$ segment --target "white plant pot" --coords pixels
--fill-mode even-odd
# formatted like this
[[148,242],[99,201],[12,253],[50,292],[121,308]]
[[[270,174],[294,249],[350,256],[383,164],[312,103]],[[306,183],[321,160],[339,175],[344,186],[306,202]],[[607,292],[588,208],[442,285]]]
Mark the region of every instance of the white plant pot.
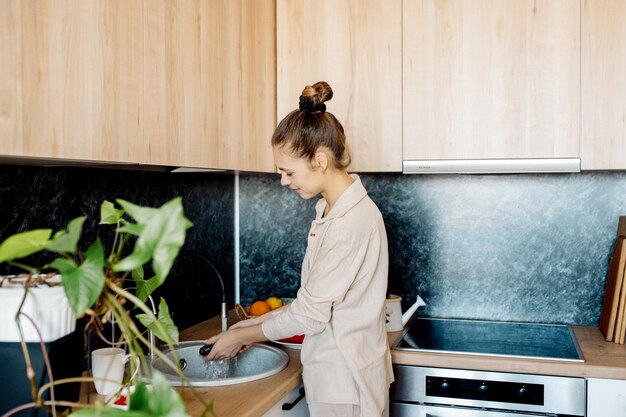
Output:
[[[69,305],[64,289],[61,285],[49,286],[42,285],[37,287],[30,288],[21,311],[33,319],[41,335],[41,339],[32,322],[22,314],[20,321],[26,342],[50,342],[58,339],[74,331],[76,326],[76,320]],[[18,282],[5,282],[0,289],[0,342],[19,342],[21,338],[17,324],[15,320],[16,314],[24,295],[24,287]],[[60,276],[56,276],[49,281],[60,283]]]

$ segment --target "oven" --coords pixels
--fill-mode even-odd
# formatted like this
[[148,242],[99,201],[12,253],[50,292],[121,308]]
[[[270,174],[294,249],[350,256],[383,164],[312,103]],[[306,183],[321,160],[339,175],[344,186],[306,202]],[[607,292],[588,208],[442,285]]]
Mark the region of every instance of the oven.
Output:
[[[586,416],[586,383],[584,378],[521,374],[483,370],[478,371],[395,364],[394,369],[395,380],[390,392],[390,415],[394,417],[508,417],[516,415],[528,417]],[[393,349],[413,352],[418,355],[423,352],[486,356],[495,361],[504,358],[524,358],[530,360],[585,362],[570,326],[564,325],[430,318],[416,318]]]
[[510,417],[518,415],[527,417],[568,416],[584,417],[586,413],[586,387],[584,378],[536,375],[424,367],[404,365],[394,365],[395,381],[392,385],[390,393],[390,417]]

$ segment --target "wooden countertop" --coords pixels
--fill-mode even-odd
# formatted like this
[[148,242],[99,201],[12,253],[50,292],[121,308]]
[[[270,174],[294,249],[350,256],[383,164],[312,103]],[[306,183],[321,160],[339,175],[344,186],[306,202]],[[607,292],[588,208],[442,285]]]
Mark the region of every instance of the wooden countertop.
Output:
[[[626,380],[626,346],[605,341],[598,328],[587,326],[573,326],[577,341],[585,359],[585,363],[509,358],[498,358],[474,355],[456,355],[440,353],[427,353],[392,350],[392,357],[395,364],[508,372],[583,377],[622,379]],[[222,387],[196,388],[196,393],[208,401],[214,400],[214,411],[218,417],[260,417],[285,395],[301,383],[300,350],[285,349],[289,355],[289,363],[286,369],[274,376],[253,382]],[[202,340],[220,331],[220,323],[218,318],[214,318],[181,332],[181,340]],[[201,404],[188,389],[180,391],[192,416],[199,415],[202,408]],[[390,346],[402,337],[403,332],[388,333]],[[237,321],[233,313],[229,318],[229,325]]]

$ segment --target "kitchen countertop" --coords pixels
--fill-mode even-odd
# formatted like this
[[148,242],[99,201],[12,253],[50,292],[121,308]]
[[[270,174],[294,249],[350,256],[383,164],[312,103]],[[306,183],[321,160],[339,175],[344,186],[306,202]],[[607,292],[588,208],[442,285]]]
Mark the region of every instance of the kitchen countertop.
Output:
[[626,346],[605,341],[603,335],[597,327],[587,326],[572,326],[577,342],[585,360],[584,362],[579,362],[496,357],[491,356],[403,351],[399,350],[392,350],[392,357],[394,364],[477,370],[509,372],[549,375],[619,379],[626,379]]
[[[626,346],[605,341],[598,328],[589,326],[573,326],[577,341],[585,359],[585,363],[511,358],[497,358],[486,356],[437,353],[412,352],[392,350],[392,357],[395,364],[480,370],[566,376],[620,379],[626,380]],[[271,377],[252,382],[222,387],[197,388],[195,392],[208,401],[214,400],[214,410],[217,416],[260,417],[285,395],[302,383],[301,375],[300,350],[285,349],[289,355],[289,363],[286,369]],[[216,317],[187,329],[181,333],[181,340],[201,340],[220,331],[220,320]],[[202,405],[190,390],[180,390],[188,408],[189,413],[193,416],[201,414]],[[403,332],[388,333],[391,347],[402,336]],[[229,325],[238,320],[232,311],[229,315]]]

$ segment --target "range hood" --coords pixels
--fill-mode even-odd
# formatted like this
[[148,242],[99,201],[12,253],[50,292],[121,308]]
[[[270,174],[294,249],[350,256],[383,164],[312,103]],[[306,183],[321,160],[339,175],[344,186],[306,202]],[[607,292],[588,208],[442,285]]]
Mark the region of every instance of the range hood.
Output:
[[580,172],[580,158],[532,158],[530,159],[477,159],[455,160],[403,160],[403,174],[490,174],[513,173],[561,173]]

